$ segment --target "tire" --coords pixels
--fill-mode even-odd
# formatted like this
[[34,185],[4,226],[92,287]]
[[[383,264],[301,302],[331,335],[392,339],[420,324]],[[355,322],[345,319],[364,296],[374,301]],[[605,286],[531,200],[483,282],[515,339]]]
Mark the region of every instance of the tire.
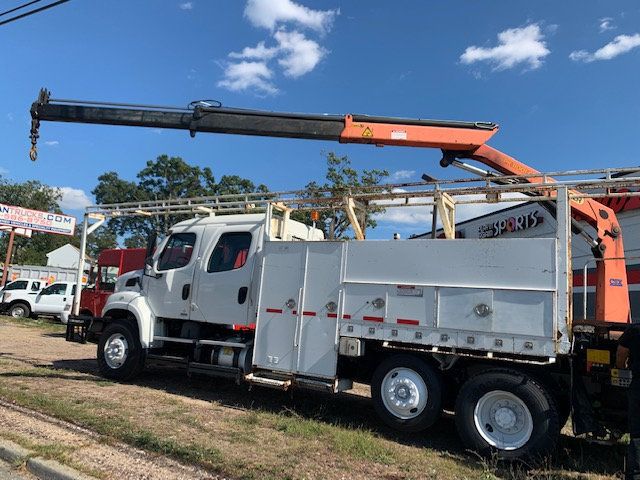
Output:
[[507,369],[492,371],[477,375],[466,381],[459,393],[456,404],[455,415],[456,427],[461,438],[467,447],[484,455],[496,454],[501,459],[542,456],[553,449],[558,439],[561,427],[558,410],[553,397],[543,385],[524,373]]
[[442,396],[442,384],[439,376],[429,364],[420,358],[412,355],[400,354],[389,358],[380,363],[374,372],[371,383],[371,394],[375,410],[381,419],[390,427],[403,432],[417,432],[427,429],[439,418],[441,412]]
[[31,314],[31,310],[28,304],[21,302],[17,302],[9,307],[8,313],[11,317],[18,318],[28,318]]
[[141,346],[137,331],[129,324],[122,322],[113,322],[106,327],[100,336],[97,351],[97,359],[100,372],[103,376],[112,379],[123,381],[131,380],[141,372],[144,366],[145,358],[145,353]]

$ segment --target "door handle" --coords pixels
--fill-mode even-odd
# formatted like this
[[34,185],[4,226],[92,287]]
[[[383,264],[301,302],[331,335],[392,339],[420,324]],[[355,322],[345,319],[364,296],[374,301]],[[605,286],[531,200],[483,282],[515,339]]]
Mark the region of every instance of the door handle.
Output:
[[67,298],[65,297],[63,297],[63,301],[66,302]]
[[185,284],[182,289],[182,299],[185,300],[189,297],[190,289],[190,284]]
[[238,293],[238,297],[237,299],[239,304],[244,304],[246,300],[248,291],[248,287],[244,286],[239,289]]

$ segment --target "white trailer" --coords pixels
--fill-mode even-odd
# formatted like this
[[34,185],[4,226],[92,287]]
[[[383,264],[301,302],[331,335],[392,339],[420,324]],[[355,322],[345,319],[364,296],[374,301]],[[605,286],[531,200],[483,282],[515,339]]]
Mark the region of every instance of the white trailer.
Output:
[[148,262],[139,289],[118,290],[110,297],[100,318],[70,317],[66,339],[98,342],[97,358],[103,376],[126,380],[139,373],[147,361],[159,360],[180,363],[191,373],[229,376],[241,381],[282,389],[297,387],[337,392],[351,388],[354,381],[370,383],[375,409],[385,423],[404,432],[428,429],[446,406],[455,410],[459,433],[470,447],[482,451],[497,449],[504,458],[548,451],[553,445],[570,412],[571,288],[569,207],[566,187],[559,189],[555,238],[484,240],[324,241],[320,231],[286,218],[274,218],[271,213],[199,217],[176,224]]

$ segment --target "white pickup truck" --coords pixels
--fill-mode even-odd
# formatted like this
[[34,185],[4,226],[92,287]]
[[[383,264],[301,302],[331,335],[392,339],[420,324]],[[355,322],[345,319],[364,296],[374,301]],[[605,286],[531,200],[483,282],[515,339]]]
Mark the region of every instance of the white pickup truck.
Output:
[[75,295],[76,284],[73,282],[56,282],[40,290],[42,281],[36,280],[19,279],[8,284],[2,292],[2,301],[0,304],[0,310],[5,312],[14,317],[27,317],[33,314],[38,315],[45,315],[60,316],[69,300]]

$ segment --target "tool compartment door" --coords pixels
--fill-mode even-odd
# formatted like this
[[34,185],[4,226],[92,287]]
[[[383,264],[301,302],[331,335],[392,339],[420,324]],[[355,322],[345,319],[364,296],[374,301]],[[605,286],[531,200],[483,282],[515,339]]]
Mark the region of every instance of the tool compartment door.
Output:
[[[304,273],[305,244],[301,243],[289,242],[265,242],[261,275],[261,279],[254,351],[254,365],[260,368],[291,373],[295,366],[294,339],[297,333],[297,312],[298,306],[301,301]],[[290,309],[286,304],[290,301],[295,303]]]
[[[268,370],[319,377],[334,378],[337,359],[336,338],[342,254],[341,242],[266,242],[265,248],[255,346],[254,353],[254,365]],[[331,313],[327,307],[331,301],[337,305],[335,311]]]
[[[297,372],[304,375],[319,377],[333,378],[336,373],[337,357],[337,320],[341,297],[340,291],[341,279],[341,261],[344,242],[322,242],[308,244],[304,284],[303,308],[297,318],[300,323],[297,361],[298,359]],[[335,305],[335,309],[328,308],[329,303]]]

